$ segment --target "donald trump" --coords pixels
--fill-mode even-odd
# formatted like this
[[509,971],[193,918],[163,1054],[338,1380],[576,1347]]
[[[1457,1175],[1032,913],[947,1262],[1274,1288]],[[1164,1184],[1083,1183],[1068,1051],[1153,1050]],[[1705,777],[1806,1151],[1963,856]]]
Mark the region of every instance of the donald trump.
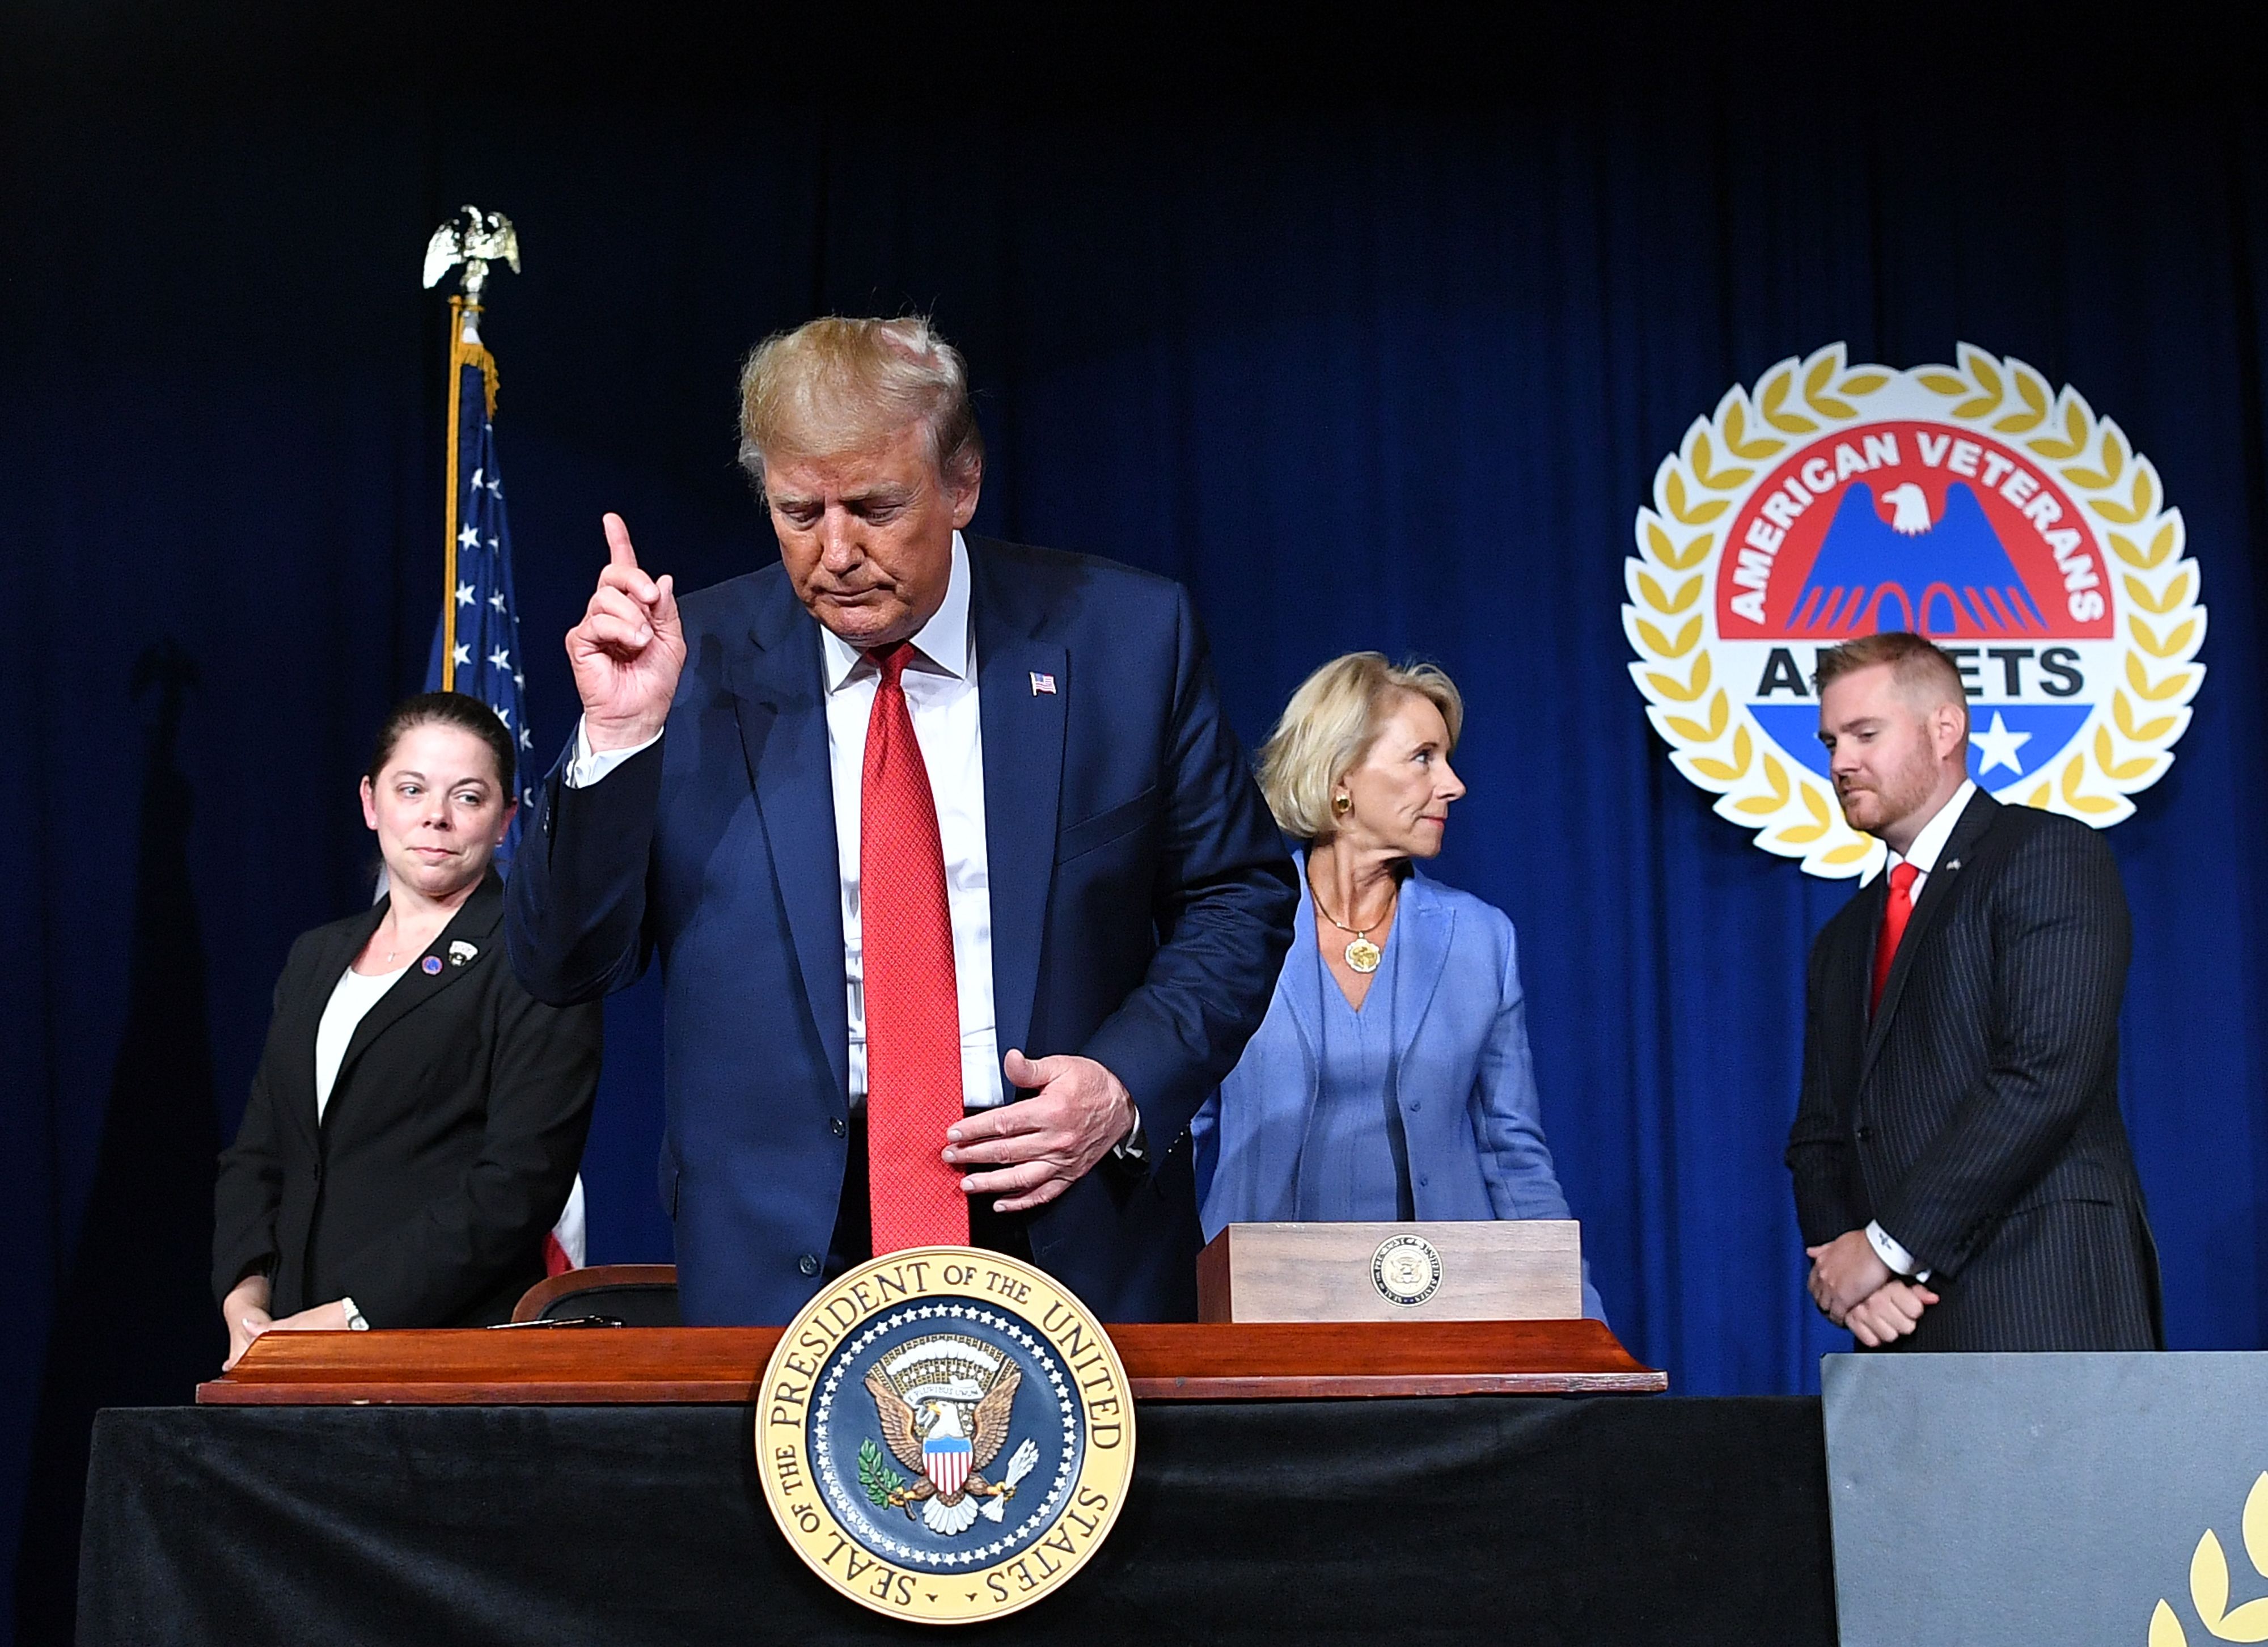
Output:
[[584,714],[539,797],[536,834],[510,883],[510,949],[530,992],[554,1003],[594,999],[661,963],[666,1001],[661,1196],[674,1222],[682,1312],[688,1324],[784,1322],[829,1276],[877,1252],[969,1241],[1031,1257],[1112,1320],[1191,1317],[1197,1235],[1188,1124],[1263,1016],[1296,906],[1289,864],[1221,708],[1189,598],[1175,583],[1108,562],[968,536],[984,467],[961,358],[922,319],[826,319],[766,341],[742,371],[740,453],[777,536],[780,561],[685,597],[644,565],[622,519],[605,517],[611,560],[567,645]]

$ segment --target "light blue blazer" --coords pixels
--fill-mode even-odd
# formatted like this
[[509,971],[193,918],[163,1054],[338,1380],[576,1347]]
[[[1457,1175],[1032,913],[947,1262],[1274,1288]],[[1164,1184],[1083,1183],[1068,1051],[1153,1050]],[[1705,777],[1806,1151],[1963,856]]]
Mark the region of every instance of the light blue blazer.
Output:
[[[1476,897],[1413,873],[1404,883],[1388,942],[1403,947],[1395,968],[1395,1055],[1415,1216],[1423,1222],[1570,1218],[1541,1124],[1513,925],[1506,914]],[[1301,897],[1293,940],[1263,1023],[1191,1127],[1202,1224],[1208,1241],[1231,1222],[1292,1221],[1303,1144],[1319,1088],[1320,989],[1334,988],[1317,949],[1313,899]],[[1604,1318],[1585,1265],[1585,1313]],[[1381,1124],[1378,1148],[1388,1148]]]

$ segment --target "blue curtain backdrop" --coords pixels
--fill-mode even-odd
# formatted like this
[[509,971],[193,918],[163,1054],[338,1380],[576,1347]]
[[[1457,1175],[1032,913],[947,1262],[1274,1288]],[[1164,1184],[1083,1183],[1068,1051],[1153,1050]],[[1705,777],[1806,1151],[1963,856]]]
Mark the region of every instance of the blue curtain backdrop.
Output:
[[[1926,25],[1890,41],[1620,16],[1502,47],[1416,22],[1358,41],[1281,24],[1090,43],[1008,27],[870,57],[814,37],[600,39],[562,11],[473,25],[55,9],[14,11],[0,41],[0,794],[13,867],[0,881],[0,1215],[17,1308],[0,1345],[0,1562],[18,1551],[21,1639],[62,1639],[85,1413],[98,1401],[180,1400],[221,1343],[200,1287],[212,1143],[232,1133],[291,938],[366,900],[372,853],[352,790],[384,706],[416,683],[438,596],[445,307],[414,278],[426,235],[467,200],[514,217],[526,272],[494,275],[483,333],[500,358],[532,713],[547,765],[575,713],[558,643],[604,559],[598,514],[623,512],[649,566],[698,587],[776,552],[733,464],[734,363],[756,338],[821,311],[930,310],[972,360],[990,454],[979,528],[1154,567],[1195,589],[1236,727],[1251,742],[1314,664],[1354,646],[1440,659],[1471,706],[1443,876],[1504,906],[1520,926],[1548,1130],[1614,1326],[1685,1392],[1803,1391],[1842,1338],[1811,1312],[1780,1152],[1795,1092],[1803,959],[1810,935],[1849,893],[1757,851],[1672,771],[1625,671],[1623,561],[1656,462],[1729,385],[1830,341],[1896,366],[1948,358],[1964,339],[2074,384],[2158,463],[2202,571],[2211,675],[2171,772],[2113,836],[2136,919],[2123,1090],[2161,1248],[2175,1346],[2257,1348],[2268,1332],[2268,1101],[2264,1100],[2262,576],[2268,544],[2261,317],[2268,286],[2268,123],[2228,41],[2176,29],[2110,38],[2071,14]],[[666,1259],[654,1192],[659,1030],[650,987],[617,1001],[586,1175],[594,1261]]]

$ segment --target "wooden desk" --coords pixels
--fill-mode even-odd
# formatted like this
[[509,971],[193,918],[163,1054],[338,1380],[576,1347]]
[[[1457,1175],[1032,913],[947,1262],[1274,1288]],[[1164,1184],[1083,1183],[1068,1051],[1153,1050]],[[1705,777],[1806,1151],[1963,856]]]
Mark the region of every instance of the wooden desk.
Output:
[[[265,1334],[230,1374],[198,1386],[198,1404],[265,1406],[431,1405],[744,1404],[751,1400],[780,1328],[530,1328]],[[1667,1375],[1634,1361],[1602,1322],[1585,1320],[1405,1323],[1127,1324],[1108,1329],[1139,1400],[1155,1401],[1268,1400],[1425,1396],[1645,1393],[1666,1391]]]

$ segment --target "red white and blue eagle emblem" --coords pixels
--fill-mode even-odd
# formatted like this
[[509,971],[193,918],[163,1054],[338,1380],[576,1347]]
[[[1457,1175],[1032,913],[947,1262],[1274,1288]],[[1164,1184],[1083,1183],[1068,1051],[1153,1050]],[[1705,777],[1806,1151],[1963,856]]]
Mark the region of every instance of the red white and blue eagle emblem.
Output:
[[932,1532],[950,1535],[967,1530],[980,1512],[998,1521],[1003,1505],[1036,1460],[1036,1450],[1028,1440],[1018,1450],[998,1483],[984,1475],[1008,1439],[1013,1403],[1023,1376],[1020,1369],[985,1344],[945,1334],[918,1340],[870,1370],[863,1382],[873,1400],[881,1435],[892,1455],[917,1478],[887,1493],[886,1503],[919,1518]]

